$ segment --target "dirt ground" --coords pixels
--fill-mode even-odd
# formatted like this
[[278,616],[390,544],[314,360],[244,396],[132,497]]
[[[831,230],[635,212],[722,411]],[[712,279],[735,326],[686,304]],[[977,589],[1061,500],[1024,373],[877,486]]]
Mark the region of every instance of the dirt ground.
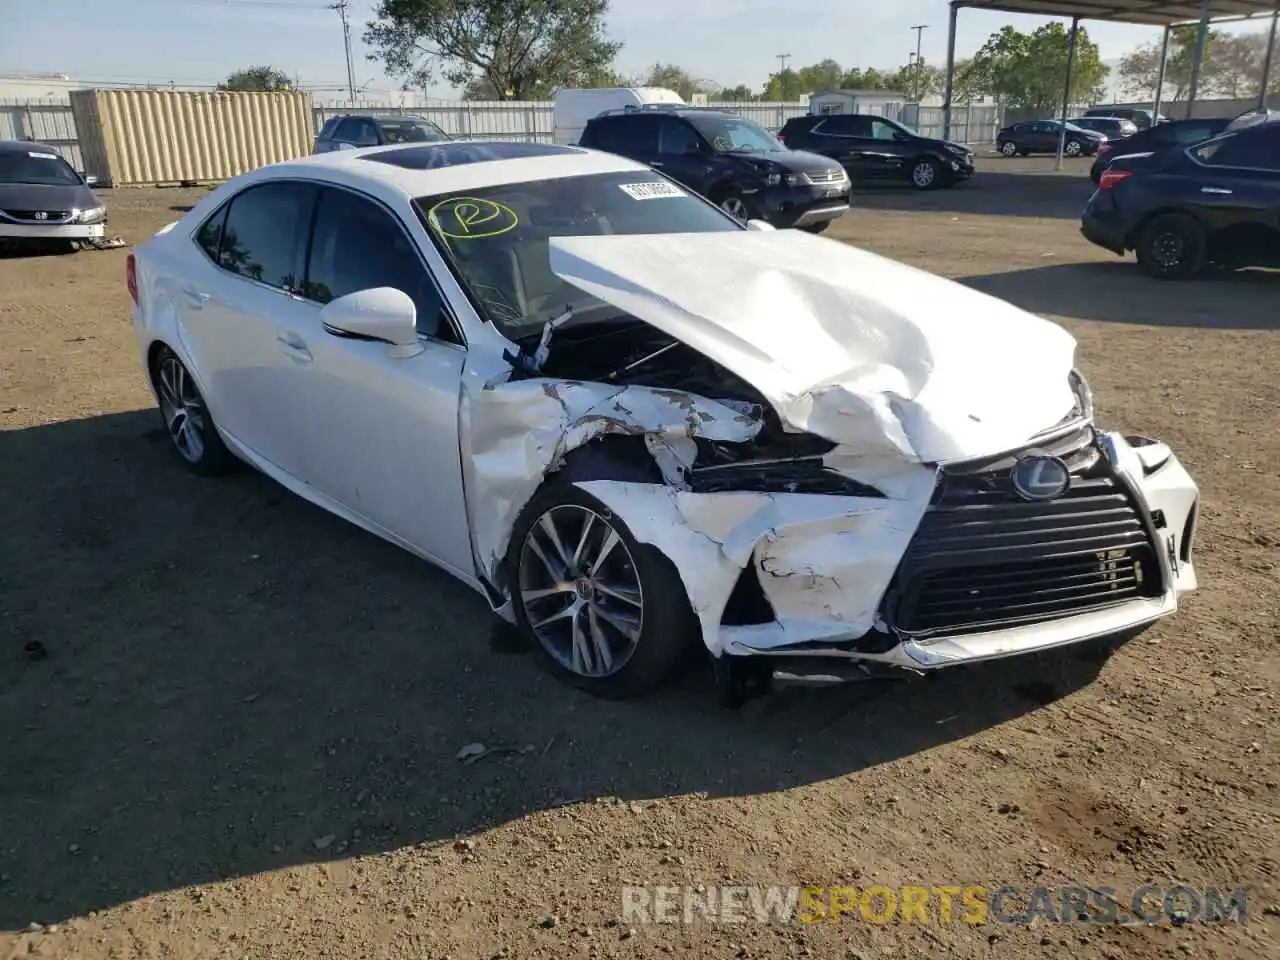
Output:
[[[485,603],[433,569],[249,474],[212,482],[189,478],[172,460],[139,368],[123,280],[126,250],[0,259],[0,948],[0,957],[187,958],[800,957],[1272,957],[1280,955],[1280,672],[1276,643],[1280,618],[1280,274],[1257,271],[1164,285],[1079,238],[1076,217],[1090,190],[1082,166],[1054,177],[1046,160],[987,161],[972,185],[926,196],[889,188],[864,196],[831,234],[948,276],[1059,320],[1076,335],[1104,425],[1166,438],[1203,486],[1198,591],[1180,611],[1100,664],[1072,655],[1008,661],[915,682],[779,694],[731,714],[716,705],[707,674],[693,672],[661,695],[630,703],[599,703],[541,674],[528,654],[494,641]],[[628,925],[620,922],[622,885],[957,884],[1114,886],[1123,902],[1142,883],[1247,888],[1248,922],[1209,926],[886,923]],[[105,191],[113,230],[138,243],[193,201],[198,190]],[[514,749],[462,764],[459,749],[475,742]]]

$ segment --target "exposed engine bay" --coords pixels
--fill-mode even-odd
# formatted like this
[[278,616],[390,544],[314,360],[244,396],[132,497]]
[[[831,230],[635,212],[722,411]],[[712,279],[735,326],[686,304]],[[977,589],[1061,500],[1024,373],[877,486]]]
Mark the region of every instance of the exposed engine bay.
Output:
[[754,439],[745,443],[725,443],[696,438],[696,458],[683,476],[689,490],[707,493],[730,491],[823,493],[839,495],[881,497],[881,491],[831,470],[821,459],[838,446],[818,436],[786,430],[773,409],[749,383],[680,341],[639,320],[627,316],[610,322],[570,325],[558,332],[539,375],[551,378],[675,390],[708,397],[761,422],[762,427]]

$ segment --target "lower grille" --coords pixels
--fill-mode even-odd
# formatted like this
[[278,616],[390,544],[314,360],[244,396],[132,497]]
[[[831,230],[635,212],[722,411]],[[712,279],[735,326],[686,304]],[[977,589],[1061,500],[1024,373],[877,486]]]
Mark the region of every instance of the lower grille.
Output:
[[805,174],[810,183],[815,184],[819,184],[838,183],[844,181],[845,175],[842,170],[833,170],[829,171],[812,171]]
[[1023,452],[1059,455],[1071,467],[1072,483],[1068,491],[1056,500],[1031,502],[1019,498],[1010,485],[1004,457],[999,466],[960,464],[943,468],[935,498],[912,540],[886,596],[885,620],[900,631],[914,636],[969,633],[1062,618],[1161,593],[1161,573],[1148,528],[1134,500],[1098,450],[1090,427]]

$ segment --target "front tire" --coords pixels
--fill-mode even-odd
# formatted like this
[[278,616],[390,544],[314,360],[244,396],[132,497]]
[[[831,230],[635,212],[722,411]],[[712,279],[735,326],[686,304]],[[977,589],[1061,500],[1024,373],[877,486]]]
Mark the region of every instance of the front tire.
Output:
[[506,565],[516,622],[552,673],[565,682],[601,698],[620,699],[642,695],[659,687],[690,648],[697,626],[679,572],[656,548],[637,541],[624,522],[599,501],[563,479],[552,478],[527,504],[513,529]]
[[1179,280],[1192,278],[1203,270],[1207,259],[1207,237],[1203,226],[1192,217],[1182,214],[1165,214],[1152,219],[1141,228],[1136,245],[1137,262],[1145,273],[1156,279]]
[[1079,141],[1069,140],[1064,146],[1064,155],[1071,158],[1079,157],[1083,151],[1083,146]]
[[1000,146],[1000,153],[1007,158],[1012,158],[1019,154],[1017,146],[1013,141],[1008,141]]
[[194,380],[174,351],[165,345],[156,351],[151,364],[151,376],[171,448],[186,468],[198,475],[215,475],[224,472],[233,463],[233,458],[223,442]]
[[921,158],[913,165],[911,173],[911,182],[913,187],[918,190],[925,191],[934,189],[940,186],[943,174],[941,164],[931,158]]
[[752,203],[740,195],[731,193],[720,198],[718,204],[723,211],[743,223],[749,220],[758,218]]

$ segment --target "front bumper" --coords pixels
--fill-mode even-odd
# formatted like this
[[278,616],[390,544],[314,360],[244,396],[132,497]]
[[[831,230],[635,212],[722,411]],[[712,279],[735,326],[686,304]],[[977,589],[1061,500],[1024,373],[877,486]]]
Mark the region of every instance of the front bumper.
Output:
[[790,187],[766,187],[758,191],[754,198],[763,218],[774,226],[782,229],[804,227],[836,219],[849,210],[851,185],[847,179],[837,184]]
[[[833,659],[874,663],[920,671],[1037,652],[1134,630],[1176,612],[1179,597],[1198,586],[1192,557],[1199,493],[1193,480],[1164,443],[1099,433],[1095,465],[1079,479],[1082,501],[1062,502],[1034,527],[1024,519],[1013,522],[1020,506],[1012,501],[994,503],[995,491],[982,492],[992,509],[1009,519],[967,543],[954,529],[940,530],[925,515],[880,603],[875,630],[840,633],[836,624],[819,624],[812,619],[813,605],[786,589],[772,589],[765,569],[759,579],[776,616],[775,623],[721,628],[723,653],[736,656]],[[960,526],[974,528],[979,513],[967,512]],[[767,559],[776,546],[764,543],[756,552]],[[993,565],[989,556],[1007,551],[1007,560]],[[939,618],[948,609],[955,611],[954,625]],[[826,634],[821,640],[805,639],[805,630]],[[825,572],[810,566],[808,574],[818,580]],[[900,582],[909,570],[914,575],[910,586]],[[974,504],[964,503],[953,509],[974,510]],[[952,560],[939,561],[950,550]]]
[[956,182],[967,180],[973,177],[975,172],[973,155],[969,154],[964,156],[950,155],[948,165],[949,175],[952,180]]
[[62,224],[45,226],[22,224],[0,221],[0,238],[14,240],[30,240],[35,241],[100,239],[105,236],[106,223],[88,224]]

